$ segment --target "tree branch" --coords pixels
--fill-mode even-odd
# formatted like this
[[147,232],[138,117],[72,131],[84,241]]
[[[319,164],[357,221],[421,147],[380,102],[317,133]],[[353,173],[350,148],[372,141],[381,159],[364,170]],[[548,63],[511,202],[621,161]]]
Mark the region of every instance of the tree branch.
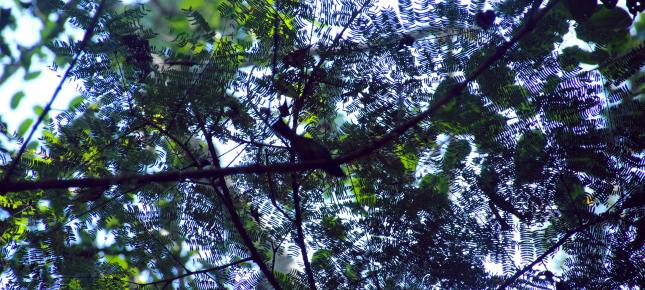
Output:
[[[270,271],[254,244],[252,239],[246,230],[242,221],[235,208],[234,202],[229,191],[224,175],[220,175],[218,176],[221,192],[220,196],[230,216],[234,226],[242,239],[245,245],[251,254],[251,257],[258,266],[271,285],[277,290],[282,289],[272,271]],[[204,121],[204,120],[198,111],[194,110],[195,116],[207,142],[210,155],[211,155],[213,166],[220,167],[220,163],[217,152],[212,140],[212,136],[208,130]],[[216,185],[214,181],[216,177],[211,177],[211,181],[213,189],[217,189]]]
[[133,283],[142,286],[152,285],[164,283],[169,283],[175,280],[183,278],[189,276],[197,274],[208,273],[208,272],[221,270],[232,266],[252,260],[252,258],[248,257],[243,259],[219,266],[201,270],[197,271],[189,271],[184,274],[163,280],[155,281],[148,283],[139,283],[131,282]]
[[127,283],[136,285],[141,287],[150,285],[161,284],[161,283],[168,284],[175,280],[190,276],[197,274],[208,273],[208,272],[217,271],[246,262],[250,261],[251,259],[250,257],[239,260],[219,266],[193,272],[189,271],[185,274],[162,280],[150,282],[151,283],[141,283],[115,278],[100,276],[66,276],[63,278],[82,279],[97,279],[95,278],[104,279],[108,279],[116,281],[127,282]]
[[90,24],[79,46],[79,50],[74,59],[70,62],[69,66],[60,81],[48,103],[46,105],[35,123],[34,123],[28,136],[24,141],[17,154],[9,166],[3,178],[3,183],[9,181],[19,162],[29,142],[37,129],[51,109],[53,103],[60,92],[64,83],[70,75],[72,70],[80,57],[85,47],[90,40],[99,17],[102,13],[106,3],[106,1],[102,0],[99,4]]
[[499,287],[496,289],[500,290],[504,289],[509,286],[518,278],[549,255],[555,251],[566,242],[569,238],[575,234],[583,231],[596,224],[604,221],[615,214],[611,214],[603,217],[599,217],[595,220],[586,224],[583,224],[573,229],[568,231],[562,238],[538,257],[531,263],[526,266],[517,272],[510,278],[508,279]]
[[363,156],[368,155],[403,134],[409,129],[421,122],[462,92],[468,83],[474,80],[486,70],[491,65],[498,60],[523,37],[530,32],[541,19],[551,8],[557,4],[558,0],[551,0],[546,7],[539,11],[535,17],[531,19],[519,30],[517,34],[508,41],[500,45],[491,56],[490,56],[482,63],[463,81],[457,84],[444,95],[435,100],[430,107],[421,113],[405,122],[400,125],[370,144],[362,148],[338,158],[339,164],[345,163]]
[[[306,246],[305,237],[302,224],[302,212],[300,204],[298,173],[292,172],[291,176],[292,194],[294,206],[294,225],[295,225],[297,234],[296,239],[296,243],[300,249],[304,265],[304,268],[309,286],[310,289],[315,290],[317,289],[315,282],[315,280],[308,257]],[[294,108],[294,115],[293,129],[294,131],[298,124],[297,120],[297,116],[299,112],[299,108]],[[290,149],[290,161],[295,162],[296,153],[292,145]]]
[[[293,222],[293,219],[282,209],[280,205],[278,205],[276,199],[277,195],[277,191],[276,190],[275,185],[273,182],[272,177],[270,172],[267,172],[267,182],[269,189],[269,193],[271,201],[271,202],[276,209],[288,220],[292,222]],[[265,149],[265,158],[267,165],[269,162],[269,158],[268,153]]]
[[106,186],[124,184],[142,184],[154,182],[181,182],[188,179],[194,179],[241,174],[264,174],[268,172],[277,173],[286,173],[313,169],[322,168],[331,164],[337,164],[338,160],[319,160],[299,163],[281,163],[269,165],[255,164],[232,167],[185,171],[180,170],[148,174],[132,174],[113,176],[98,178],[83,178],[52,180],[7,182],[0,185],[0,196],[8,192],[17,192],[26,190],[47,189],[55,189],[75,187],[83,187]]

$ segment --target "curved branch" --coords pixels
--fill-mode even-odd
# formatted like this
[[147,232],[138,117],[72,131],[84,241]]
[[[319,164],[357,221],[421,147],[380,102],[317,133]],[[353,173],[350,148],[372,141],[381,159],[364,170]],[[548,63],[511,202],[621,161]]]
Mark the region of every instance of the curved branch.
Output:
[[[305,273],[306,275],[308,284],[310,289],[315,290],[317,289],[314,276],[308,256],[307,251],[307,245],[305,240],[305,236],[303,228],[303,224],[301,204],[299,191],[300,187],[298,174],[294,172],[291,175],[292,194],[294,210],[294,224],[297,234],[295,238],[297,244],[300,249],[303,261]],[[298,124],[298,120],[297,116],[299,112],[299,108],[294,108],[294,114],[293,129],[295,130]],[[296,155],[293,146],[289,149],[290,155],[290,161],[295,162]]]
[[491,56],[490,56],[482,63],[463,81],[457,84],[445,94],[435,100],[429,108],[395,128],[370,144],[362,148],[345,155],[338,159],[339,163],[344,163],[370,154],[376,150],[382,147],[389,142],[397,138],[403,134],[409,129],[416,125],[428,117],[459,94],[466,87],[468,83],[476,79],[495,62],[499,59],[523,37],[534,29],[536,25],[544,16],[559,0],[551,0],[546,7],[539,11],[533,19],[529,19],[526,24],[519,30],[517,34],[508,41],[500,45]]
[[26,190],[49,189],[57,189],[75,187],[86,187],[105,186],[125,184],[144,184],[154,182],[181,182],[188,179],[195,179],[242,174],[264,174],[269,172],[276,173],[285,173],[322,168],[331,164],[339,164],[338,159],[334,160],[324,160],[310,161],[299,163],[281,163],[269,165],[255,164],[232,167],[184,171],[180,170],[176,171],[171,171],[149,174],[133,174],[113,176],[98,178],[53,179],[40,181],[24,181],[0,183],[0,196],[8,192],[17,192]]
[[[236,210],[234,202],[227,185],[224,175],[220,175],[211,177],[211,184],[214,189],[218,189],[215,183],[215,178],[218,178],[220,184],[219,189],[222,191],[216,190],[219,194],[218,194],[227,210],[236,229],[250,253],[253,260],[258,266],[265,277],[273,287],[273,288],[278,290],[282,289],[273,272],[269,270],[267,266],[246,229],[245,228],[242,220]],[[220,163],[217,152],[212,140],[212,136],[206,127],[206,124],[200,113],[196,110],[194,110],[195,116],[207,142],[213,165],[219,167]]]
[[[277,194],[276,188],[271,175],[269,171],[266,175],[267,175],[267,182],[269,190],[269,197],[273,206],[288,220],[292,222],[293,222],[293,219],[284,211],[280,205],[278,205],[276,200]],[[265,158],[267,165],[269,162],[269,158],[268,153],[265,149]]]
[[105,7],[107,1],[102,0],[99,4],[90,24],[79,46],[79,50],[74,59],[70,62],[69,66],[65,72],[48,103],[46,105],[35,123],[34,123],[28,136],[24,141],[17,154],[9,166],[3,178],[3,183],[9,181],[27,147],[28,144],[37,129],[51,109],[53,103],[60,92],[64,83],[70,75],[72,70],[80,57],[85,47],[90,40],[97,22]]
[[208,273],[208,272],[221,270],[226,268],[245,262],[252,260],[251,256],[243,259],[219,266],[201,270],[197,271],[190,271],[184,274],[163,280],[155,281],[148,283],[136,283],[137,285],[142,286],[152,285],[164,283],[167,284],[172,282],[175,280],[183,278],[189,276],[197,274]]
[[197,271],[190,271],[184,274],[180,275],[170,278],[162,280],[155,281],[147,283],[142,283],[121,279],[109,277],[97,276],[64,276],[64,278],[81,279],[92,279],[103,278],[111,280],[124,282],[142,287],[150,285],[161,284],[161,283],[168,284],[175,280],[190,276],[197,274],[208,273],[208,272],[221,270],[232,266],[253,260],[249,257],[242,259],[219,266],[209,268]]
[[583,231],[596,224],[604,221],[615,214],[612,214],[607,217],[600,217],[593,221],[586,224],[583,224],[575,228],[570,230],[557,242],[543,253],[543,254],[536,258],[534,261],[515,273],[512,277],[506,280],[501,286],[497,288],[499,290],[504,289],[507,287],[527,271],[540,262],[549,255],[555,251],[566,242],[569,238],[575,234]]

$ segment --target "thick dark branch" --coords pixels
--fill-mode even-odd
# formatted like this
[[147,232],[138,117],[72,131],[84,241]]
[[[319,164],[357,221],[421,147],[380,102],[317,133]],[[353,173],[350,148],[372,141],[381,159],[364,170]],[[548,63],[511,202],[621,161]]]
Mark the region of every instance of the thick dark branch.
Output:
[[200,170],[181,171],[173,171],[150,174],[138,175],[123,175],[98,178],[83,178],[56,180],[30,181],[8,182],[0,185],[0,193],[17,192],[26,190],[47,189],[55,189],[77,187],[83,187],[106,186],[124,184],[144,184],[154,182],[180,182],[189,179],[194,179],[214,177],[241,174],[264,174],[268,172],[277,173],[286,173],[321,168],[338,162],[334,160],[321,160],[319,161],[311,161],[300,163],[283,163],[268,165],[255,164],[236,167],[217,168]]
[[278,145],[269,144],[250,140],[246,140],[242,138],[235,136],[231,134],[231,135],[226,136],[229,138],[239,143],[248,144],[253,145],[259,147],[270,147],[274,148],[285,149],[286,147]]
[[301,204],[300,200],[299,191],[299,184],[297,179],[296,174],[292,174],[292,188],[293,192],[294,212],[295,219],[294,224],[296,228],[297,233],[296,240],[297,244],[300,249],[304,265],[304,268],[309,286],[309,289],[315,290],[317,289],[313,273],[308,256],[306,246],[305,236],[302,223],[303,224]]
[[60,276],[57,278],[68,279],[102,279],[114,281],[123,282],[130,284],[139,286],[141,287],[148,284],[136,282],[124,279],[116,278],[105,275],[97,275],[95,276],[91,275],[89,276]]
[[28,136],[24,141],[17,154],[9,166],[3,178],[3,182],[9,181],[19,162],[27,146],[37,129],[51,109],[53,103],[60,92],[64,83],[70,75],[85,47],[90,40],[99,17],[102,13],[107,1],[103,0],[99,4],[91,23],[86,31],[82,40],[79,46],[79,50],[74,58],[70,63],[62,78],[49,101],[46,105],[35,123],[34,123]]

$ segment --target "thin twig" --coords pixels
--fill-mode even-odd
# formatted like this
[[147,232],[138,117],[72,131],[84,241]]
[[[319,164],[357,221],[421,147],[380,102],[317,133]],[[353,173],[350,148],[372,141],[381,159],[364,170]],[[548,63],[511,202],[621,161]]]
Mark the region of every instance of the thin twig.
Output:
[[[252,239],[246,230],[242,221],[236,210],[234,203],[229,190],[224,175],[218,176],[220,184],[218,192],[220,197],[230,216],[234,226],[239,234],[250,253],[253,260],[258,266],[265,277],[276,290],[282,289],[275,276],[272,271],[270,271],[254,244]],[[196,110],[194,110],[195,116],[207,142],[210,155],[212,159],[212,163],[214,167],[219,167],[220,164],[217,152],[212,140],[212,136],[208,130],[204,121],[200,113]],[[211,176],[212,188],[217,189],[215,182],[215,177]]]
[[198,274],[207,273],[212,271],[216,271],[224,269],[242,263],[253,260],[248,256],[247,258],[242,259],[219,266],[201,270],[197,271],[188,271],[187,273],[170,278],[166,279],[143,284],[144,283],[135,283],[141,286],[153,285],[157,284],[166,283],[166,284],[175,280],[194,275]]
[[552,246],[548,249],[541,255],[534,260],[534,261],[515,273],[512,277],[508,279],[499,287],[496,289],[500,290],[504,289],[510,285],[518,278],[534,266],[539,263],[549,255],[555,251],[566,242],[569,238],[575,234],[583,231],[596,224],[604,221],[616,214],[610,214],[609,216],[599,217],[595,220],[586,224],[583,224],[575,228],[570,230]]
[[481,75],[491,65],[498,60],[523,37],[532,30],[539,21],[559,0],[552,0],[531,20],[526,23],[512,39],[500,45],[491,56],[490,56],[482,63],[463,81],[456,85],[445,94],[435,100],[429,108],[395,128],[370,144],[343,156],[337,159],[337,165],[366,156],[402,135],[409,129],[413,127],[428,117],[459,94],[471,82]]
[[[275,188],[275,185],[272,179],[271,173],[267,171],[267,181],[269,189],[269,197],[274,207],[281,213],[290,221],[293,222],[292,218],[277,204],[276,198],[277,192]],[[265,159],[267,164],[269,164],[269,158],[268,153],[265,149]]]
[[102,0],[99,4],[90,24],[79,46],[79,50],[67,69],[55,90],[50,100],[45,107],[32,127],[28,137],[25,139],[16,156],[12,161],[5,174],[2,183],[8,182],[16,168],[29,142],[37,129],[51,109],[53,103],[60,92],[63,85],[71,73],[73,69],[90,39],[100,16],[105,6],[106,0]]

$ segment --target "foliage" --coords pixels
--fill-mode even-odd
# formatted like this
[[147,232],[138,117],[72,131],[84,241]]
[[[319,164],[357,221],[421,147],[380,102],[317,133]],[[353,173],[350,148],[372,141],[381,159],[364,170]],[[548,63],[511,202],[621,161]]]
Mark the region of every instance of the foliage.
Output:
[[[146,6],[108,6],[100,12],[99,1],[87,1],[52,3],[51,13],[63,13],[74,26],[93,33],[90,42],[42,39],[64,64],[79,56],[69,75],[83,82],[81,97],[66,111],[46,120],[39,146],[3,153],[0,202],[7,216],[1,224],[2,284],[15,288],[113,288],[171,286],[178,288],[289,289],[444,289],[527,288],[587,289],[633,287],[645,284],[644,214],[645,144],[644,119],[642,22],[636,25],[636,36],[629,33],[633,19],[623,9],[600,6],[580,12],[568,2],[536,6],[530,1],[493,1],[494,21],[484,30],[474,24],[486,1],[399,1],[396,9],[365,0],[352,2],[310,1],[223,1],[170,15],[167,23],[151,16]],[[314,160],[275,135],[270,126],[282,117],[303,135],[289,140],[313,138],[339,159]],[[592,48],[561,47],[571,29]],[[347,177],[337,178],[320,170],[341,164]],[[562,265],[546,266],[559,250],[567,257]],[[501,272],[490,271],[483,262],[500,266]],[[105,243],[99,238],[107,232],[114,240]],[[13,136],[17,144],[30,143]]]

